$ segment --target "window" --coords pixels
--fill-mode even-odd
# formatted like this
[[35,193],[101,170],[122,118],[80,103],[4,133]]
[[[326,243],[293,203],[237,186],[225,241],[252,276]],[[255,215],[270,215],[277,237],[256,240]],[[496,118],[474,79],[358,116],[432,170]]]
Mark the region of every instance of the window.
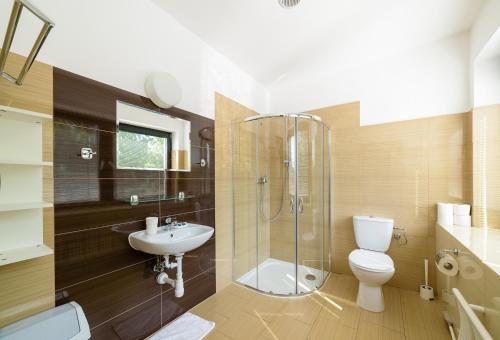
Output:
[[161,170],[168,169],[169,156],[170,152],[170,144],[171,134],[167,132],[125,124],[120,123],[117,139],[117,168],[122,169],[153,170]]

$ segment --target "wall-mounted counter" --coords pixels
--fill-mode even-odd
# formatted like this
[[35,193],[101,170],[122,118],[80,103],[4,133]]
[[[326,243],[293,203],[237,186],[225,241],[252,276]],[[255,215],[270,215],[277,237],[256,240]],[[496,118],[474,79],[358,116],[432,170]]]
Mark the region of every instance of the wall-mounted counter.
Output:
[[460,243],[461,247],[458,248],[464,248],[474,255],[483,263],[500,276],[500,229],[469,227],[453,226],[445,227],[438,224],[439,228],[445,231]]
[[457,288],[461,291],[468,303],[474,304],[485,307],[485,313],[477,315],[493,338],[500,339],[500,230],[471,227],[460,227],[456,226],[444,227],[438,224],[436,228],[436,253],[440,250],[457,248],[463,253],[458,256],[459,272],[456,276],[448,277],[438,271],[437,278],[437,292],[444,301],[448,302],[447,309],[454,320],[455,327],[459,325],[458,310],[455,300],[449,294],[452,288]]

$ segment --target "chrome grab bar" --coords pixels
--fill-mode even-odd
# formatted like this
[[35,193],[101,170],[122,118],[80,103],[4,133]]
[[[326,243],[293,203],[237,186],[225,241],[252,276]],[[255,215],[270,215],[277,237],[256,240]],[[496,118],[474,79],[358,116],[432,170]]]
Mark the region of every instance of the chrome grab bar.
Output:
[[475,310],[483,312],[484,310],[483,306],[472,305],[467,302],[464,297],[461,293],[457,288],[453,288],[452,291],[457,301],[459,306],[460,326],[460,333],[465,333],[463,334],[459,334],[459,338],[464,335],[464,338],[470,335],[473,335],[483,340],[493,340],[487,329],[486,329],[473,310]]

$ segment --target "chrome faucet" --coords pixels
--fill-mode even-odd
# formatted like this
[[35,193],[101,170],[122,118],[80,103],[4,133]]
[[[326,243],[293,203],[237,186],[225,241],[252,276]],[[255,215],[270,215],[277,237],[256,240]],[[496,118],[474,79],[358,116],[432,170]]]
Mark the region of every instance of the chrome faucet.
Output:
[[177,229],[185,226],[188,224],[185,222],[178,222],[175,217],[169,217],[165,219],[166,226],[166,230],[170,231],[173,229]]
[[166,230],[170,231],[176,224],[176,222],[175,218],[169,217],[168,216],[165,220],[166,226]]

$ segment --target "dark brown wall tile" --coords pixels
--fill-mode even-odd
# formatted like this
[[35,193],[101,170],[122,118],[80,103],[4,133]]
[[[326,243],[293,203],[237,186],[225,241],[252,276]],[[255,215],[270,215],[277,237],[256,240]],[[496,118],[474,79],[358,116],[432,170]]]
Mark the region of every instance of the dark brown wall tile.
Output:
[[[57,304],[75,300],[82,305],[91,326],[93,339],[141,339],[160,328],[163,305],[163,321],[171,320],[215,292],[215,237],[184,257],[184,272],[186,295],[180,299],[174,298],[172,287],[157,285],[152,269],[157,257],[135,251],[128,245],[128,234],[144,228],[144,217],[174,215],[178,220],[206,225],[215,226],[214,177],[215,164],[214,135],[214,121],[177,108],[159,109],[147,98],[55,68],[54,73],[54,128],[55,222],[56,242],[55,247]],[[191,172],[136,171],[116,168],[116,104],[117,100],[191,121]],[[81,147],[90,147],[97,152],[93,160],[82,160],[79,156]],[[130,195],[139,195],[141,202],[146,198],[153,201],[135,206],[129,204]],[[175,195],[182,191],[193,198],[183,200],[159,200]],[[201,157],[207,161],[207,167],[200,166]],[[168,274],[175,277],[174,270]]]
[[161,289],[155,280],[155,276],[152,270],[155,261],[151,260],[144,263],[139,264],[113,272],[97,278],[64,289],[64,294],[66,297],[55,302],[59,305],[71,301],[75,301],[81,305],[89,322],[90,327],[92,328],[128,310],[161,293]]
[[108,179],[86,178],[61,178],[55,180],[55,184],[54,188],[56,204],[79,204],[113,202],[130,202],[130,195],[138,195],[142,198],[157,198],[160,194],[160,178],[143,178],[139,179],[133,178],[120,178]]
[[145,228],[142,221],[138,223],[130,223],[78,232],[55,235],[55,245],[57,250],[55,253],[55,264],[58,269],[59,275],[56,276],[56,289],[60,289],[107,273],[116,270],[153,258],[151,255],[136,251],[131,248],[128,241],[128,234]]
[[162,181],[161,190],[166,193],[166,197],[176,197],[179,192],[184,192],[186,198],[182,201],[175,199],[164,201],[161,202],[161,215],[164,216],[207,209],[215,208],[215,179],[168,179]]
[[[54,126],[54,137],[57,142],[54,166],[54,178],[158,178],[163,175],[163,171],[142,171],[123,169],[117,169],[116,164],[116,133],[86,128],[78,126],[55,123]],[[81,147],[90,147],[97,154],[90,160],[85,160],[80,157]]]
[[215,285],[215,270],[214,268],[199,275],[185,283],[185,295],[181,298],[175,298],[174,292],[172,290],[162,294],[162,324],[166,324],[174,319],[179,315],[185,312],[207,298],[215,293],[216,286]]
[[207,145],[214,148],[214,120],[177,108],[160,109],[147,98],[74,74],[54,67],[54,114],[55,122],[72,125],[77,125],[107,131],[116,132],[116,100],[164,113],[187,120],[191,122],[191,142],[193,146],[203,147]]
[[193,212],[162,216],[161,218],[162,224],[168,216],[180,222],[186,222],[204,225],[210,226],[215,228],[215,209],[211,208],[212,209],[200,210]]
[[131,195],[137,195],[141,198],[147,197],[151,199],[159,198],[159,179],[55,179],[55,186],[55,230],[56,234],[98,227],[142,220],[149,216],[159,216],[159,201],[154,201],[133,206],[129,203]]
[[141,340],[152,334],[161,327],[161,297],[157,296],[149,301],[144,303],[121,315],[91,330],[91,335],[93,339],[120,340]]
[[[183,259],[183,276],[184,280],[189,280],[203,272],[215,267],[215,238],[213,238],[200,247],[186,254]],[[169,277],[175,278],[176,274],[176,270],[166,270]],[[166,288],[170,288],[167,285]]]
[[146,216],[159,216],[159,202],[144,203],[137,206],[132,206],[128,203],[124,202],[106,202],[98,201],[94,203],[87,203],[64,205],[59,204],[55,206],[55,228],[56,234],[71,232],[107,226],[124,223],[136,222],[143,223]]
[[60,69],[54,68],[54,117],[57,122],[62,122],[68,124],[79,125],[102,130],[115,131],[115,123],[116,119],[115,110],[116,103],[114,89],[109,86],[105,86],[101,83]]

